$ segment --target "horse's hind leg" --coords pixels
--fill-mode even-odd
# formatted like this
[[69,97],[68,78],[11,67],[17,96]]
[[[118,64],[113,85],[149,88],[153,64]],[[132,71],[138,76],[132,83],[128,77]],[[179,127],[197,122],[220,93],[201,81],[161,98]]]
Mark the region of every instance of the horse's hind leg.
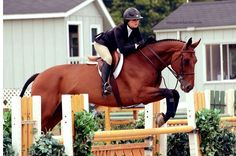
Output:
[[46,132],[47,131],[52,130],[52,129],[55,125],[55,123],[59,120],[57,119],[62,117],[63,116],[59,115],[57,117],[53,114],[59,114],[54,112],[59,112],[61,111],[59,106],[60,100],[59,95],[57,95],[50,93],[52,94],[43,94],[42,97],[42,124],[41,122],[42,131]]
[[52,129],[61,121],[62,117],[62,104],[60,103],[57,107],[55,111],[52,115],[48,121],[45,126],[46,127],[50,129]]

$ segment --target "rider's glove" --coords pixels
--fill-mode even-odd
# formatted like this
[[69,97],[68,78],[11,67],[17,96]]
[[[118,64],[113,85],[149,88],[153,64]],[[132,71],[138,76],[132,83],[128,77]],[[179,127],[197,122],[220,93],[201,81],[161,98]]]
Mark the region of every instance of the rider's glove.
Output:
[[[143,40],[139,41],[136,45],[135,43],[135,48],[138,49],[140,49],[144,47],[145,45]],[[137,48],[136,46],[137,44]]]

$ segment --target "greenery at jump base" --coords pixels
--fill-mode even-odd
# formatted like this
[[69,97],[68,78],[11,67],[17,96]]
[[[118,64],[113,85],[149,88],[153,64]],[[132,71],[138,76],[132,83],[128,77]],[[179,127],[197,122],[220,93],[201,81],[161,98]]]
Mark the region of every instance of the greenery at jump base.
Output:
[[5,113],[4,111],[3,118],[4,116],[3,132],[3,154],[6,155],[14,155],[14,152],[12,146],[11,131],[11,113],[10,111],[6,111]]
[[[196,113],[196,124],[199,131],[198,132],[200,135],[201,144],[200,145],[201,151],[204,156],[235,156],[236,154],[236,137],[234,133],[227,129],[222,127],[220,123],[220,111],[218,110],[213,110],[203,109],[203,110]],[[177,133],[179,134],[174,134],[169,136],[168,139],[168,156],[178,155],[185,156],[190,156],[189,150],[189,146],[188,135],[185,133]],[[225,124],[227,123],[222,123]]]
[[32,156],[66,156],[65,151],[64,145],[60,144],[57,140],[52,137],[52,133],[50,132],[49,132],[45,134],[42,134],[40,138],[32,145],[29,151],[29,155]]
[[[200,147],[203,155],[208,156],[232,156],[236,155],[236,138],[234,134],[228,129],[223,128],[220,122],[219,110],[209,110],[205,109],[196,113],[196,122],[201,141]],[[104,130],[104,115],[94,116],[94,114],[87,112],[78,112],[75,116],[75,136],[74,149],[75,155],[84,156],[91,156],[92,139],[95,131],[100,130]],[[52,138],[52,134],[50,132],[46,134],[43,134],[37,142],[31,146],[29,153],[31,155],[39,155],[43,156],[56,155],[65,156],[64,146],[58,143],[58,141]],[[188,135],[185,133],[179,133],[177,134],[168,135],[168,148],[167,155],[171,156],[175,155],[188,156],[190,155],[189,150]],[[8,111],[4,113],[4,155],[15,155],[11,145],[11,113]],[[125,126],[116,126],[112,129],[123,129],[144,128],[144,114],[142,114],[137,122],[129,124]],[[116,142],[112,142],[115,144],[120,143],[131,143],[134,141],[123,142],[125,141],[120,141]],[[135,140],[138,142],[141,140]]]

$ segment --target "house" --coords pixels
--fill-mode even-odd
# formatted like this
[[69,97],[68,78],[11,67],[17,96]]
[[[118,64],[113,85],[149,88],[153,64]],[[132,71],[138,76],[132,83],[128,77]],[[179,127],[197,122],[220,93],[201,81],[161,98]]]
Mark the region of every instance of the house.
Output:
[[[195,84],[194,91],[203,91],[207,89],[214,90],[219,90],[236,89],[236,15],[236,1],[231,0],[227,1],[203,2],[187,3],[182,5],[163,20],[153,27],[153,29],[157,39],[164,39],[169,38],[178,39],[186,41],[192,36],[194,42],[201,39],[201,43],[196,49],[196,55],[198,59],[195,69]],[[163,74],[167,82],[167,86],[174,87],[176,80],[166,69],[163,73]],[[182,101],[184,100],[186,95],[181,92]]]
[[52,66],[69,63],[82,63],[86,61],[86,57],[92,55],[97,55],[93,48],[92,42],[96,34],[109,29],[115,26],[114,22],[106,8],[102,0],[3,0],[3,43],[4,47],[3,52],[4,57],[3,66],[4,66],[3,77],[4,97],[9,90],[10,94],[16,94],[15,90],[20,89],[28,78],[35,73],[40,72]]

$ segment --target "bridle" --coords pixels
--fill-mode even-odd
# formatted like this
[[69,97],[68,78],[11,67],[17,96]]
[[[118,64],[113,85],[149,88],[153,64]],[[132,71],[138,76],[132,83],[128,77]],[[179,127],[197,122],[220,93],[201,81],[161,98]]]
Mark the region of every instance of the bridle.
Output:
[[176,59],[173,61],[171,62],[173,63],[180,58],[181,60],[181,69],[179,73],[177,75],[177,77],[183,76],[182,77],[185,75],[194,75],[195,73],[194,72],[190,73],[184,73],[184,60],[183,53],[195,53],[192,51],[186,51],[182,50],[177,58],[178,59]]
[[[177,81],[175,86],[175,90],[176,89],[178,82],[179,80],[179,82],[183,81],[183,76],[186,75],[194,75],[194,72],[190,73],[184,73],[184,60],[183,53],[195,53],[191,51],[184,51],[185,44],[182,49],[179,53],[180,53],[178,57],[173,61],[172,62],[172,63],[178,60],[179,59],[181,59],[181,69],[179,73],[176,72],[168,66],[154,50],[148,45],[146,46],[153,55],[164,65],[164,67],[168,68],[172,74],[176,77]],[[152,60],[146,55],[145,55],[141,49],[139,49],[139,51],[147,60],[156,70],[156,67]],[[164,82],[165,86],[166,86],[165,80]]]

